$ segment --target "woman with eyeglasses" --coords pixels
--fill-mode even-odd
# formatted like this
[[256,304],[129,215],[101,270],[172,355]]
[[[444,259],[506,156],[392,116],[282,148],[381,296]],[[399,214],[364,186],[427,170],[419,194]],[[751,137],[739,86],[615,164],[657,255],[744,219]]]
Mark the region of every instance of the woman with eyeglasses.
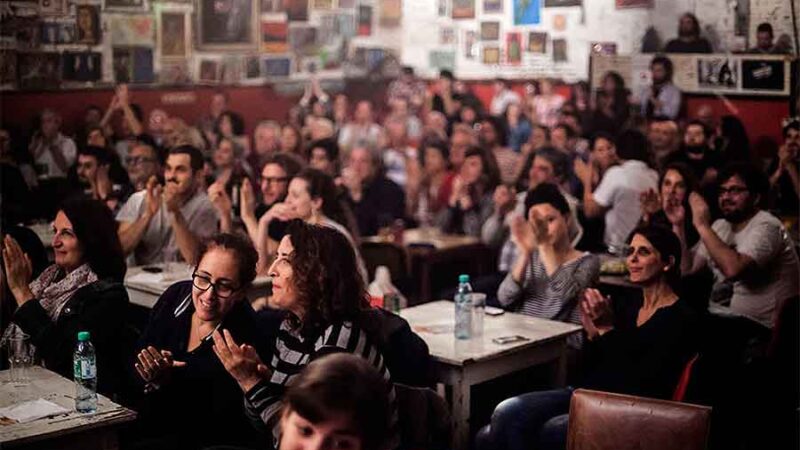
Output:
[[[245,407],[254,424],[266,433],[277,432],[281,406],[287,388],[309,362],[329,353],[346,352],[365,358],[387,381],[391,378],[377,344],[379,326],[362,313],[369,308],[365,284],[357,269],[355,253],[352,246],[343,234],[330,227],[313,225],[293,219],[279,245],[276,258],[269,270],[272,281],[271,306],[287,313],[281,324],[269,359],[261,359],[251,349],[247,340],[233,338],[222,328],[214,333],[214,350],[245,396]],[[393,390],[389,399],[394,399]]]
[[204,243],[191,281],[178,282],[166,290],[153,308],[149,323],[141,337],[134,367],[141,397],[137,399],[141,430],[137,430],[136,437],[144,436],[157,442],[156,448],[199,448],[210,445],[251,445],[256,437],[245,416],[239,388],[214,354],[212,332],[223,329],[226,337],[251,344],[242,350],[249,355],[256,355],[256,347],[261,347],[262,338],[257,329],[254,313],[245,294],[255,276],[256,252],[246,238],[228,234],[217,234]]
[[584,376],[577,386],[525,394],[505,400],[496,407],[489,426],[479,433],[479,449],[548,449],[565,448],[570,400],[575,387],[664,399],[670,399],[683,369],[696,350],[699,325],[697,313],[677,295],[680,279],[681,244],[676,235],[667,228],[655,224],[635,229],[627,243],[626,252],[630,281],[643,289],[641,297],[615,298],[613,309],[610,300],[595,289],[587,289],[580,304],[581,318],[587,338]]

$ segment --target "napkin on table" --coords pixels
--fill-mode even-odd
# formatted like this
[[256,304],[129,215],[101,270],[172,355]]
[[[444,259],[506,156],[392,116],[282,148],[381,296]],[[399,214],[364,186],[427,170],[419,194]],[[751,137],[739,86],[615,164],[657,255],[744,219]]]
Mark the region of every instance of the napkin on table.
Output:
[[4,408],[0,408],[0,417],[5,417],[16,421],[19,423],[27,423],[38,419],[71,412],[72,411],[47,400],[40,398],[39,399],[18,403]]

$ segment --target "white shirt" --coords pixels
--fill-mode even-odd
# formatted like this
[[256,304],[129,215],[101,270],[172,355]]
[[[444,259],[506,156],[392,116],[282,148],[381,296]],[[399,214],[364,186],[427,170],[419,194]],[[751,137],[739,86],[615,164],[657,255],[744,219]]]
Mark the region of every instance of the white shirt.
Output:
[[[54,177],[66,177],[67,172],[59,167],[55,162],[50,149],[44,149],[35,160],[35,164],[41,166],[42,170],[39,176]],[[76,145],[72,139],[59,133],[54,139],[52,145],[60,151],[64,158],[67,168],[71,167],[74,163],[76,159],[77,153]],[[32,149],[35,155],[40,151],[39,149],[45,146],[44,141],[40,139],[37,141]]]
[[[794,250],[792,241],[779,219],[766,211],[759,211],[746,225],[742,230],[735,233],[727,220],[719,219],[713,223],[712,228],[720,239],[739,253],[748,257],[754,261],[756,268],[733,281],[733,293],[729,307],[731,312],[749,317],[770,328],[774,326],[778,306],[785,300],[798,295],[798,274],[800,270],[797,255]],[[700,242],[695,256],[708,264],[714,275],[716,288],[728,281],[710,255],[704,244]]]
[[658,174],[647,166],[644,162],[636,160],[627,160],[621,164],[608,169],[593,194],[594,201],[605,208],[609,208],[605,215],[605,222],[604,241],[609,247],[623,245],[626,241],[629,234],[634,230],[641,218],[640,199],[640,193],[649,189],[658,190]]
[[510,89],[504,89],[492,97],[490,108],[490,113],[495,116],[502,116],[509,104],[516,103],[520,103],[521,100],[519,95]]

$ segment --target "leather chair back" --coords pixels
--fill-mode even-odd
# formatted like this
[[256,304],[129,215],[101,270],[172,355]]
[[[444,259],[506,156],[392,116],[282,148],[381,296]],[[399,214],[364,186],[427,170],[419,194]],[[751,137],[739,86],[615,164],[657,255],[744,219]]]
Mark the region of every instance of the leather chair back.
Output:
[[573,395],[570,406],[568,432],[568,450],[702,450],[706,448],[710,424],[711,408],[696,405],[618,394],[579,389]]

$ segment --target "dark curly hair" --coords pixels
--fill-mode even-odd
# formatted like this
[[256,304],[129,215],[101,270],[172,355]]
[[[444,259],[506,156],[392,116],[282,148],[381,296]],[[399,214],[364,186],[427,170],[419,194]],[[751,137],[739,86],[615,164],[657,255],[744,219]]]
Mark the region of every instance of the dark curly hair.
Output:
[[302,320],[296,320],[295,324],[303,334],[312,334],[332,324],[347,321],[357,322],[360,312],[369,307],[366,287],[357,267],[356,256],[352,246],[345,236],[333,228],[308,224],[296,218],[288,224],[287,233],[294,249],[289,259],[293,274],[293,286],[296,292],[298,302],[306,307],[306,311]]
[[249,239],[235,234],[219,233],[202,240],[198,260],[198,264],[207,252],[213,249],[218,248],[224,249],[233,253],[238,265],[237,269],[238,281],[240,288],[249,286],[256,277],[256,266],[258,259],[258,254]]

